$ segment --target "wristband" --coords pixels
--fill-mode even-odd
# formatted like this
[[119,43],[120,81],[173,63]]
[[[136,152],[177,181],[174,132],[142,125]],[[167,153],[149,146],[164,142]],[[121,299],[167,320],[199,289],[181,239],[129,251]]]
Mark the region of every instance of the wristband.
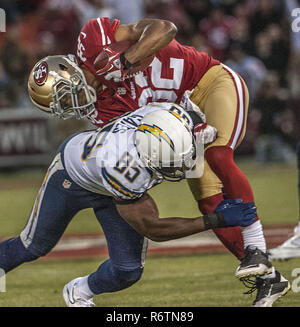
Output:
[[122,65],[125,70],[129,70],[133,65],[125,58],[125,54],[123,51],[120,55],[120,61]]
[[227,226],[225,220],[223,216],[220,212],[216,212],[218,213],[213,213],[204,215],[203,218],[203,219],[205,230],[210,229],[225,227]]

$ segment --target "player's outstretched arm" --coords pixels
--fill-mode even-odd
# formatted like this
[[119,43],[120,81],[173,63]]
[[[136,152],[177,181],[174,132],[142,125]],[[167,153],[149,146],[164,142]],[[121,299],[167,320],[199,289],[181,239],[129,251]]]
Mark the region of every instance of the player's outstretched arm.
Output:
[[150,19],[146,18],[138,21],[134,23],[119,26],[115,33],[115,39],[117,42],[127,40],[134,41],[138,41],[128,49],[125,54],[125,58],[132,64],[140,61],[145,58],[150,56],[163,48],[170,43],[177,33],[177,29],[175,25],[171,22],[166,20],[156,19]]
[[221,202],[213,214],[205,215],[201,217],[191,218],[172,217],[166,218],[159,218],[159,214],[158,209],[153,199],[147,193],[139,200],[132,203],[117,203],[117,209],[120,214],[137,232],[154,241],[159,242],[180,238],[204,231],[208,229],[215,228],[235,226],[246,226],[252,224],[256,216],[256,209],[253,203],[242,203],[242,199],[232,199]]

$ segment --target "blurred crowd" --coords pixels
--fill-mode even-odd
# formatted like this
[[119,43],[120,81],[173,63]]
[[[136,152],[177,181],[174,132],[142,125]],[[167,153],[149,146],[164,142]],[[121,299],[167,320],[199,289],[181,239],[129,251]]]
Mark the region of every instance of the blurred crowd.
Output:
[[294,146],[299,137],[297,122],[300,114],[300,32],[293,32],[291,27],[294,19],[292,10],[300,6],[300,0],[129,0],[123,1],[111,0],[2,0],[0,5],[6,12],[7,28],[5,33],[0,33],[0,108],[22,108],[30,106],[27,94],[27,80],[29,71],[36,61],[44,56],[54,54],[75,53],[78,33],[83,24],[91,18],[102,16],[120,19],[121,23],[129,23],[145,17],[161,18],[173,21],[178,28],[177,40],[183,44],[190,45],[215,57],[239,73],[247,83],[251,99],[246,140],[241,146],[240,153],[255,151],[257,160],[261,162],[278,161],[291,162],[294,158]]

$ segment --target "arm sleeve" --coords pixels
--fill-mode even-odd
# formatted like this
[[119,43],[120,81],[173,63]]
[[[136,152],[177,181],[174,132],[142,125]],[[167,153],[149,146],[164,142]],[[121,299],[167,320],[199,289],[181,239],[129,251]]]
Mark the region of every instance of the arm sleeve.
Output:
[[103,47],[115,42],[114,34],[120,22],[116,19],[112,21],[108,18],[100,17],[96,19],[92,19],[85,24],[81,30],[78,37],[77,44],[77,58],[79,65],[83,65],[90,71],[95,75],[96,73],[95,69],[93,65],[94,61],[100,52],[102,51]]

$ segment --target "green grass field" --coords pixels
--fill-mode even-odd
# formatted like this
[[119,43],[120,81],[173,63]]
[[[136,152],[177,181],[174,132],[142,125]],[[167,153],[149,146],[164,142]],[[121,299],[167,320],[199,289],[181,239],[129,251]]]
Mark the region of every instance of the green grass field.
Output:
[[[267,225],[274,224],[296,224],[298,220],[297,183],[297,171],[296,166],[274,165],[263,166],[253,163],[241,162],[240,166],[248,178],[252,186],[259,215],[263,224]],[[22,230],[26,223],[36,195],[44,175],[44,171],[38,171],[34,172],[29,171],[5,175],[0,173],[0,207],[1,213],[0,222],[1,226],[0,231],[0,237],[17,234]],[[160,211],[161,217],[173,216],[194,217],[199,215],[199,211],[186,182],[176,183],[165,182],[149,191],[157,203]],[[99,226],[91,210],[88,209],[81,212],[75,217],[67,229],[66,233],[94,232],[98,230]]]
[[[179,306],[209,306],[213,307],[226,306],[249,306],[256,296],[243,295],[245,288],[233,275],[238,262],[233,256],[227,253],[209,255],[163,256],[149,256],[146,261],[145,271],[142,280],[128,289],[112,294],[106,294],[96,297],[95,302],[98,306]],[[76,277],[88,274],[96,269],[105,258],[93,259],[84,258],[75,260],[41,259],[36,262],[26,264],[9,273],[6,277],[7,281],[5,293],[0,293],[0,306],[64,306],[61,294],[64,284]],[[264,225],[277,224],[296,224],[298,219],[297,186],[297,173],[296,166],[273,165],[263,166],[251,163],[243,162],[239,165],[248,177],[253,188],[260,217]],[[29,171],[0,175],[0,237],[16,236],[25,225],[38,189],[43,177],[43,172],[39,171],[34,172]],[[166,182],[152,190],[151,193],[157,202],[162,217],[175,215],[180,216],[191,217],[199,215],[197,207],[185,182],[171,183]],[[77,215],[68,227],[66,233],[86,233],[98,231],[100,227],[90,210],[85,210]],[[300,267],[300,259],[294,259],[283,262],[274,262],[275,266],[292,282],[296,278],[291,276],[292,269]],[[288,295],[282,298],[275,306],[300,306],[300,294],[290,290]]]
[[[255,297],[254,292],[252,296],[243,294],[247,289],[234,276],[234,270],[238,263],[230,254],[223,254],[203,255],[169,256],[149,257],[146,261],[145,269],[142,279],[130,288],[114,293],[100,295],[94,298],[96,306],[105,307],[199,307],[245,307],[250,306]],[[104,258],[94,259],[60,260],[41,260],[34,263],[27,263],[6,275],[6,293],[0,293],[0,307],[51,307],[64,306],[62,295],[62,287],[73,278],[87,274],[95,270]],[[291,271],[295,268],[300,266],[300,258],[276,263],[276,267],[292,282]],[[300,305],[299,293],[291,291],[273,305],[277,307]]]

